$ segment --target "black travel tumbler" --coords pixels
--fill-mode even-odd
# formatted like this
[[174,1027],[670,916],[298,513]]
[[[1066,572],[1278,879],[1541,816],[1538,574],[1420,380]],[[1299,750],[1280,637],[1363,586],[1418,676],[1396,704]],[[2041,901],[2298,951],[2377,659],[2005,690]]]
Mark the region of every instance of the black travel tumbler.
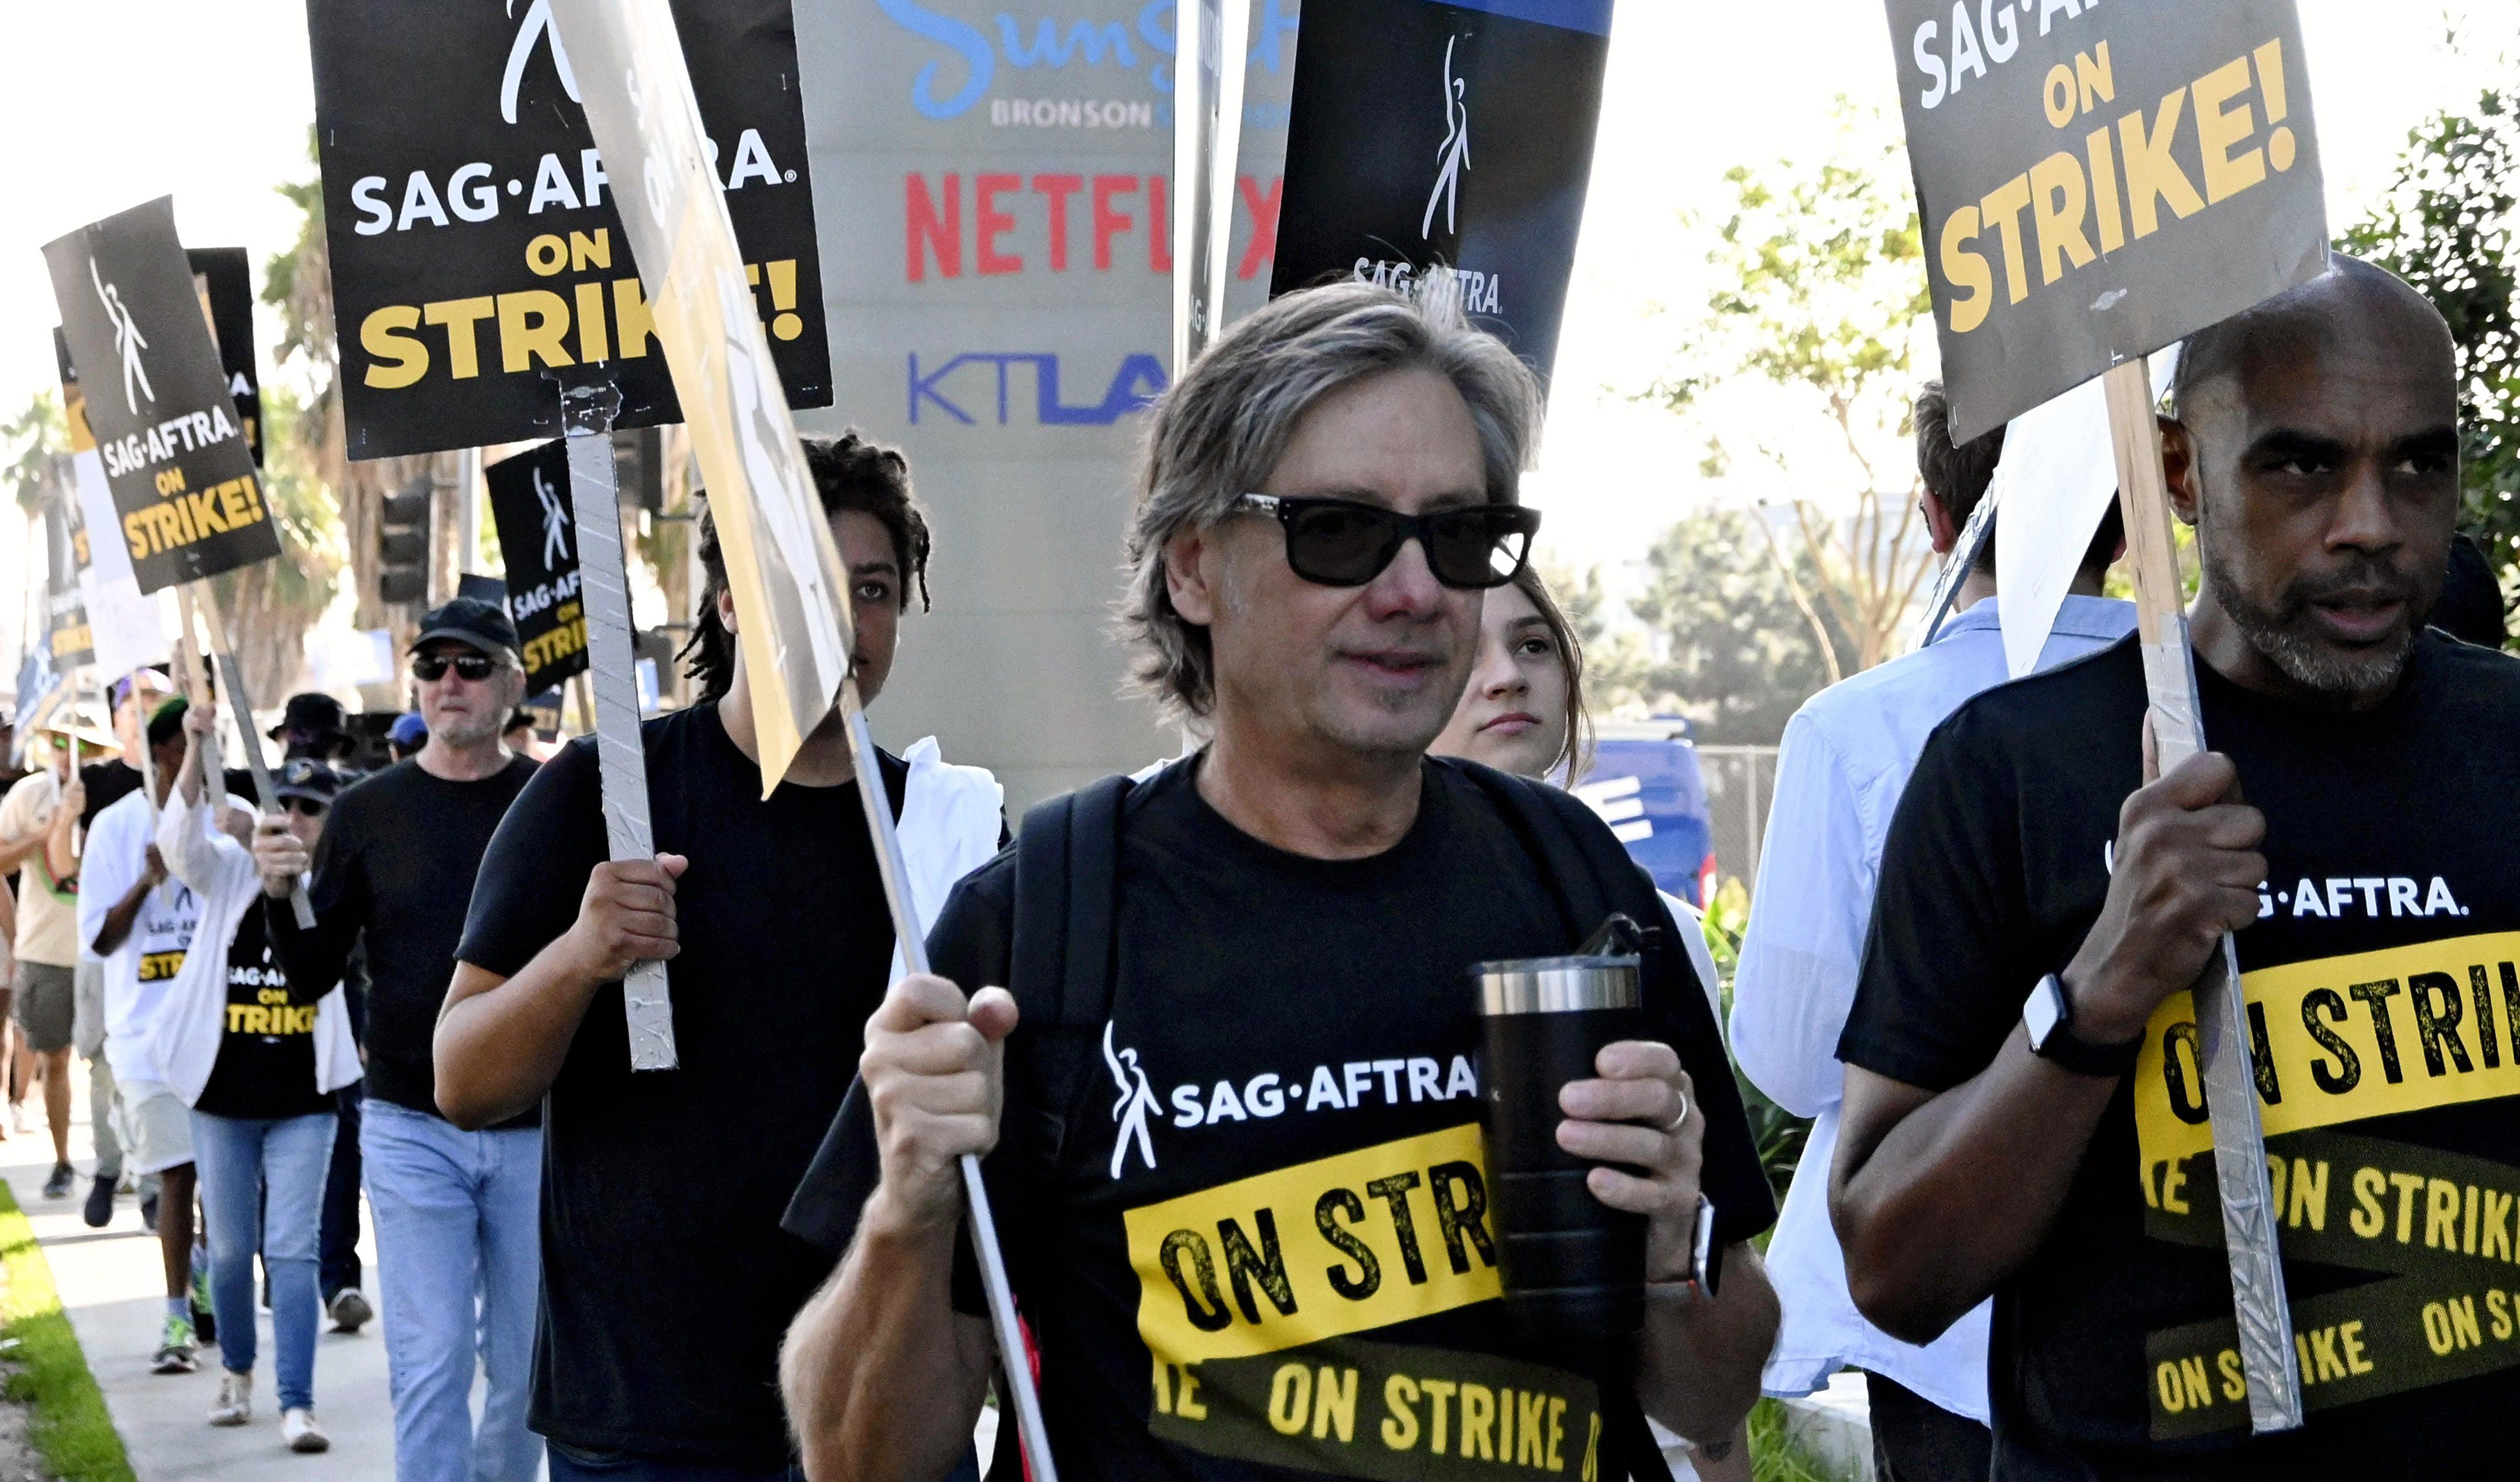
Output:
[[1483,1129],[1507,1309],[1517,1321],[1562,1332],[1602,1336],[1636,1332],[1642,1323],[1646,1222],[1642,1216],[1610,1208],[1592,1195],[1585,1179],[1594,1162],[1565,1153],[1556,1143],[1560,1090],[1571,1081],[1595,1078],[1598,1050],[1642,1033],[1639,956],[1587,955],[1484,963],[1470,968],[1479,995],[1482,1040],[1480,1079]]

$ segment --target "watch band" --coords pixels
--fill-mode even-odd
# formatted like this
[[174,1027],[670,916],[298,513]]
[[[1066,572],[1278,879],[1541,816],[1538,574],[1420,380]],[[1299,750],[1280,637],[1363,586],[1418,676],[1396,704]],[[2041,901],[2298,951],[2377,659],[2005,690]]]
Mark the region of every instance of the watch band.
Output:
[[2115,1079],[2134,1069],[2144,1038],[2139,1034],[2136,1039],[2117,1045],[2097,1045],[2079,1036],[2061,981],[2051,976],[2060,1011],[2057,1021],[2032,1045],[2033,1054],[2079,1075]]

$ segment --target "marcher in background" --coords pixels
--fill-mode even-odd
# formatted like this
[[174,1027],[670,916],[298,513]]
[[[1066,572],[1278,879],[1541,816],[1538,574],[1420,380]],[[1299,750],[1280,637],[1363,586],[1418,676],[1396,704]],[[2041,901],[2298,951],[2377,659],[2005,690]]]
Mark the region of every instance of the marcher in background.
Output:
[[154,837],[156,818],[185,755],[182,720],[187,704],[178,696],[158,706],[146,728],[155,787],[132,791],[100,813],[89,831],[81,862],[78,917],[81,940],[105,964],[105,1052],[113,1071],[119,1115],[134,1171],[160,1179],[155,1228],[161,1249],[168,1311],[153,1367],[159,1373],[193,1372],[198,1345],[193,1281],[195,1170],[189,1108],[168,1085],[152,1044],[157,1019],[193,942],[201,903],[195,891],[169,876]]
[[2509,643],[2508,606],[2487,554],[2474,537],[2462,533],[2452,540],[2443,592],[2428,619],[2428,625],[2466,643],[2499,651]]
[[[1536,781],[1574,786],[1590,768],[1593,729],[1585,695],[1583,644],[1536,567],[1525,563],[1509,584],[1484,594],[1476,659],[1452,720],[1428,750],[1429,756],[1457,756]],[[1745,1426],[1726,1441],[1701,1449],[1673,1437],[1664,1446],[1688,1445],[1689,1455],[1678,1460],[1674,1482],[1688,1482],[1691,1475],[1713,1482],[1746,1482],[1751,1474]],[[1721,1019],[1718,968],[1705,937],[1702,913],[1683,899],[1661,891],[1713,1012]],[[1704,1129],[1692,1123],[1682,1132],[1695,1153]]]
[[[524,1425],[539,1270],[536,1205],[543,1140],[536,1107],[481,1131],[459,1130],[438,1114],[428,1040],[455,966],[455,949],[483,850],[535,766],[502,747],[498,732],[523,687],[514,624],[496,605],[460,597],[424,617],[409,661],[428,738],[416,754],[341,791],[312,860],[315,929],[301,932],[289,910],[266,913],[291,982],[317,993],[340,980],[352,948],[364,945],[370,982],[361,1151],[377,1237],[400,1482],[525,1482],[537,1472],[542,1447]],[[266,821],[255,838],[256,862],[268,881],[292,881],[310,867],[310,852],[291,833]],[[469,1402],[477,1369],[488,1384],[477,1428]]]
[[[956,1278],[964,1153],[989,1153],[989,1194],[1034,1339],[1051,1449],[1077,1477],[1263,1478],[1290,1465],[1346,1476],[1482,1474],[1498,1381],[1519,1391],[1528,1457],[1604,1478],[1654,1467],[1639,1406],[1685,1435],[1728,1437],[1749,1408],[1776,1311],[1749,1238],[1774,1212],[1714,1024],[1651,887],[1599,820],[1564,793],[1424,752],[1454,714],[1476,652],[1481,599],[1523,561],[1537,518],[1514,501],[1540,409],[1531,371],[1442,305],[1348,284],[1287,293],[1235,326],[1167,391],[1148,431],[1125,603],[1143,683],[1211,739],[1196,752],[1133,785],[1115,778],[1031,814],[1020,844],[961,883],[928,940],[936,971],[898,980],[868,1026],[860,1082],[788,1212],[788,1226],[844,1259],[788,1334],[782,1378],[807,1473],[819,1479],[940,1478],[964,1451],[998,1356],[973,1286]],[[1645,1218],[1647,1317],[1633,1342],[1545,1343],[1510,1328],[1465,1199],[1489,1200],[1478,1148],[1471,964],[1569,952],[1612,908],[1667,933],[1647,945],[1642,1038],[1611,1045],[1560,1095],[1559,1147],[1594,1160],[1585,1196]],[[1051,899],[1111,915],[1110,957],[1050,944]],[[1702,1189],[1711,1198],[1723,1276],[1714,1296],[1691,1256]],[[1297,1372],[1309,1427],[1355,1449],[1288,1436]],[[1551,1458],[1531,1427],[1562,1417],[1564,1449]]]
[[422,712],[410,712],[397,716],[386,733],[386,743],[389,754],[396,763],[418,755],[428,738],[428,723]]
[[78,821],[86,799],[73,757],[80,730],[72,726],[38,733],[30,741],[29,756],[40,765],[11,787],[0,805],[0,871],[15,870],[19,875],[12,947],[16,965],[14,1014],[40,1082],[57,1161],[42,1190],[47,1199],[68,1197],[76,1180],[68,1149],[71,1107],[69,1060],[79,941],[77,921]]
[[[2338,255],[2324,276],[2188,339],[2162,435],[2171,507],[2195,528],[2203,577],[2189,627],[2202,733],[2214,748],[2162,771],[2144,743],[2147,665],[2135,641],[1966,702],[1927,743],[1890,828],[1860,985],[1839,1050],[1848,1069],[1831,1202],[1858,1306],[1891,1334],[1926,1341],[1992,1293],[1995,1476],[2011,1479],[2470,1477],[2507,1472],[2520,1352],[2463,1337],[2470,1291],[2481,1324],[2498,1321],[2487,1290],[2509,1280],[2508,1229],[2463,1216],[2460,1190],[2520,1185],[2520,1142],[2496,989],[2520,915],[2510,840],[2520,830],[2520,660],[2429,632],[2460,501],[2457,378],[2450,331],[2424,297],[2386,271]],[[2308,1425],[2253,1437],[2188,990],[2228,930],[2265,1038],[2254,1063],[2270,1163],[2286,1171],[2278,1218]]]
[[[895,938],[838,711],[808,738],[776,790],[763,798],[756,726],[720,546],[704,516],[699,556],[707,574],[691,652],[702,701],[643,725],[657,861],[609,864],[594,738],[564,746],[513,806],[484,861],[435,1045],[439,1102],[458,1125],[478,1126],[539,1103],[547,1106],[543,1330],[536,1351],[534,1427],[549,1440],[553,1482],[724,1482],[788,1475],[791,1446],[776,1389],[778,1347],[789,1322],[832,1267],[832,1256],[780,1229],[781,1216],[846,1094],[869,1017],[894,973]],[[909,594],[925,604],[930,536],[901,454],[854,436],[805,439],[806,461],[850,584],[856,624],[851,658],[861,696],[872,704],[886,685]],[[880,762],[922,919],[932,919],[956,879],[996,853],[1005,837],[1000,787],[985,770],[943,765],[932,738]],[[632,1072],[618,978],[641,957],[668,957],[678,1068],[666,1077]],[[705,1217],[695,1218],[693,1190],[705,1190]]]
[[[115,1127],[120,1115],[113,1073],[106,1054],[105,968],[101,956],[92,951],[83,930],[74,980],[72,1047],[89,1066],[91,1130],[98,1160],[82,1216],[89,1228],[102,1229],[111,1222],[114,1197],[126,1172],[121,1139]],[[84,800],[78,825],[82,837],[90,837],[100,811],[139,787],[145,716],[167,693],[167,678],[158,669],[145,669],[136,676],[115,681],[109,693],[114,732],[121,755],[78,769]],[[153,1174],[142,1178],[144,1223],[154,1232],[158,1179]]]
[[[201,903],[195,945],[175,978],[152,1034],[152,1051],[169,1085],[191,1109],[223,1372],[208,1423],[233,1427],[249,1422],[256,1345],[254,1258],[258,1250],[268,1279],[283,1440],[293,1453],[318,1453],[331,1445],[312,1411],[317,1306],[317,1231],[336,1126],[330,1093],[360,1074],[340,987],[313,993],[290,981],[270,947],[266,900],[288,911],[288,881],[267,887],[248,847],[256,820],[245,798],[205,795],[202,776],[204,740],[215,736],[216,710],[203,705],[185,715],[186,748],[170,803],[160,811],[156,840],[172,877],[193,889]],[[298,794],[275,823],[310,847],[321,833],[324,807],[304,802],[307,791],[329,792],[330,772],[300,757]]]
[[[1838,1136],[1843,1074],[1836,1053],[1857,989],[1873,892],[1894,809],[1929,735],[1965,699],[2007,679],[1991,531],[1933,645],[1834,685],[1803,705],[1785,729],[1753,903],[1737,967],[1732,1022],[1733,1052],[1745,1075],[1781,1107],[1815,1122],[1767,1256],[1785,1311],[1782,1331],[1765,1372],[1768,1393],[1795,1397],[1822,1388],[1841,1368],[1862,1370],[1868,1388],[1875,1473],[1882,1482],[1984,1481],[1992,1455],[1987,1393],[1988,1310],[1983,1304],[1925,1347],[1900,1341],[1864,1320],[1848,1291],[1844,1257],[1828,1219],[1827,1178]],[[1943,386],[1929,382],[1912,411],[1925,520],[1936,550],[1949,555],[1990,485],[2005,444],[2003,428],[1955,447]],[[2086,550],[2038,662],[2046,669],[2096,651],[2133,631],[2133,605],[2100,596],[2105,571],[2123,547],[2122,522],[2113,506]]]
[[539,762],[548,759],[537,734],[537,719],[531,710],[520,707],[513,712],[502,735],[503,741],[512,751]]
[[331,764],[353,753],[357,744],[347,728],[347,714],[338,699],[319,692],[306,692],[288,697],[282,721],[266,733],[269,739],[283,742],[283,759],[305,757]]

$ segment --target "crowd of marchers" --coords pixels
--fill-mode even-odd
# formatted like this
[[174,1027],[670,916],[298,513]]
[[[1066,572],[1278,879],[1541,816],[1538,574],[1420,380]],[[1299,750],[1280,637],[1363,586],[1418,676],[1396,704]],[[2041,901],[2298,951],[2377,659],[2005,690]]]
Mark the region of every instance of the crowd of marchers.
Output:
[[[332,766],[340,717],[293,700],[274,813],[214,769],[219,716],[148,672],[115,688],[110,738],[66,719],[0,808],[0,864],[17,869],[15,1013],[69,1194],[69,1051],[88,1058],[98,1145],[91,1223],[140,1175],[167,1263],[163,1370],[188,1370],[214,1328],[222,1376],[211,1424],[251,1421],[259,1257],[285,1441],[314,1450],[314,1332],[368,1321],[354,1248],[361,1189],[372,1210],[399,1478],[747,1482],[1014,1476],[1017,1425],[972,1439],[1012,1363],[1037,1386],[1048,1453],[1078,1478],[1472,1477],[1511,1464],[1598,1477],[1746,1476],[1749,1406],[1863,1374],[1879,1476],[1909,1480],[2387,1476],[2415,1442],[2452,1472],[2494,1466],[2520,1359],[2431,1343],[2426,1292],[2462,1253],[2358,1252],[2324,1200],[2370,1158],[2520,1190],[2520,1128],[2502,1102],[2493,986],[2520,922],[2507,779],[2520,774],[2520,680],[2483,557],[2458,535],[2457,386],[2447,326],[2397,278],[2342,256],[2322,278],[2190,338],[2160,422],[2164,480],[2203,570],[2189,627],[2207,753],[2158,764],[2133,606],[2101,595],[2125,541],[2114,514],[2091,539],[2030,677],[2008,679],[1990,540],[1931,644],[1814,696],[1789,725],[1727,1028],[1696,911],[1658,893],[1574,795],[1592,749],[1580,639],[1529,561],[1540,516],[1518,498],[1542,405],[1531,371],[1456,310],[1359,283],[1290,292],[1235,325],[1150,410],[1114,601],[1136,690],[1192,738],[1182,756],[1044,803],[1012,830],[996,781],[921,741],[862,779],[835,712],[765,795],[739,612],[712,528],[687,659],[699,699],[643,725],[654,858],[611,860],[592,741],[540,750],[508,729],[524,685],[515,629],[498,606],[460,599],[427,615],[407,655],[418,711],[392,764],[353,781]],[[1295,1096],[1290,1069],[1475,1063],[1472,965],[1573,953],[1607,898],[1644,926],[1639,1026],[1557,1091],[1556,1146],[1590,1165],[1581,1197],[1638,1218],[1645,1249],[1642,1327],[1606,1340],[1536,1329],[1499,1300],[1473,1095]],[[2303,1323],[2359,1323],[2364,1368],[2306,1366],[2308,1425],[2253,1436],[2193,1074],[2190,986],[2230,932],[2249,992],[2311,1027],[2260,1043],[2271,1152],[2297,1165],[2286,1281]],[[936,553],[903,455],[853,435],[804,446],[852,598],[857,690],[878,701]],[[1952,551],[2004,453],[2002,431],[1956,446],[1941,387],[1924,385],[1913,420],[1926,525]],[[2430,882],[2456,911],[2277,910],[2278,884],[2378,876]],[[959,1161],[980,1162],[1027,1351],[1003,1353],[988,1317]],[[619,981],[641,960],[666,962],[678,1066],[634,1075]],[[1779,1212],[1735,1088],[1734,1067],[1816,1128]],[[856,788],[881,784],[931,972],[907,972]],[[2407,1061],[2385,1094],[2309,1101],[2373,1037]],[[1291,1088],[1271,1113],[1233,1092],[1275,1076]]]

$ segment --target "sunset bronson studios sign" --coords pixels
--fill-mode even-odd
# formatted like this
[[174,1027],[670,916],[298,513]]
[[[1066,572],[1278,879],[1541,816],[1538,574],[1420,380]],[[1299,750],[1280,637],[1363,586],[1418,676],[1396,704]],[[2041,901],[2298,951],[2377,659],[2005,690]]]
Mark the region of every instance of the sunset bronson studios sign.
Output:
[[1965,442],[2106,371],[2318,276],[2326,266],[2323,196],[2297,17],[2292,0],[1888,0],[1890,21],[1956,437]]
[[[352,456],[361,460],[557,434],[560,403],[546,372],[582,363],[612,363],[623,398],[619,427],[652,426],[682,420],[637,267],[623,239],[609,180],[577,99],[579,89],[544,0],[309,0],[325,203]],[[793,28],[788,0],[691,0],[673,7],[713,157],[784,388],[792,406],[829,405],[831,376]]]

